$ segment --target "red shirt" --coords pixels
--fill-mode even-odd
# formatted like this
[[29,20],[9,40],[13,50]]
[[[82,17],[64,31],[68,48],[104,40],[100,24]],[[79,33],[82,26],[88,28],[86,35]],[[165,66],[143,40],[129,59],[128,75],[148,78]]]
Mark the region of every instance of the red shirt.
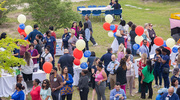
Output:
[[142,60],[143,59],[140,59],[139,64],[138,72],[139,76],[142,76],[142,72],[143,68],[147,65],[143,63]]
[[[56,33],[54,32],[52,32],[51,35],[52,36],[56,39]],[[56,54],[56,48],[54,48],[54,54]]]
[[33,86],[32,91],[31,90],[30,94],[32,98],[32,100],[41,100],[40,95],[40,91],[41,87],[39,86],[35,88],[35,86]]

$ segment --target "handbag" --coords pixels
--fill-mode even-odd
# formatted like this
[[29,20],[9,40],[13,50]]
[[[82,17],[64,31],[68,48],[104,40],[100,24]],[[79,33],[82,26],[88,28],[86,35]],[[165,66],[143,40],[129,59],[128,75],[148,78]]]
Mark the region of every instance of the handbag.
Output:
[[164,69],[162,70],[164,74],[168,74],[169,72],[169,68],[166,68],[162,67],[166,64],[164,64],[160,67]]

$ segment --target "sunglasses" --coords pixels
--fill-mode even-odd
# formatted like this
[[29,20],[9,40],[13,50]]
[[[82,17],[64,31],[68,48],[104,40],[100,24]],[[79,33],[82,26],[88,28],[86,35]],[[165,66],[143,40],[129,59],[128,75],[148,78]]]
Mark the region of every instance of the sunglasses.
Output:
[[20,77],[18,78],[22,78],[24,77]]
[[48,84],[45,82],[43,82],[43,84]]

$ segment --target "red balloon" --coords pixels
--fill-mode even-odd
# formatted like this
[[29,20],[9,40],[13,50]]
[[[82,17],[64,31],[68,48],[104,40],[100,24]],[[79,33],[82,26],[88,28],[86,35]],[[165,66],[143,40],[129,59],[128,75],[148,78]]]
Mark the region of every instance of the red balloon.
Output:
[[113,30],[113,33],[117,32],[118,25],[116,23],[115,26],[115,30]]
[[75,50],[74,48],[73,55],[74,57],[78,59],[81,59],[83,55],[83,52],[79,50],[76,48]]
[[166,47],[165,48],[170,51],[170,54],[172,52],[171,49],[172,48]]
[[79,64],[80,66],[80,60],[78,59],[74,59],[74,64],[78,66]]
[[105,22],[103,25],[103,27],[106,31],[110,31],[111,30],[110,27],[110,23]]
[[21,32],[20,35],[25,35],[23,36],[27,37],[27,34],[25,32]]
[[17,29],[19,33],[26,32],[24,30],[20,29],[20,27],[17,28],[19,29]]
[[[149,47],[149,42],[147,40],[147,45],[145,46]],[[144,45],[143,44],[143,41],[141,41],[140,46]]]
[[45,62],[43,65],[43,69],[45,73],[50,73],[52,69],[53,66],[52,65],[50,62]]
[[135,30],[135,33],[139,36],[141,36],[144,32],[144,28],[141,26],[137,26]]
[[157,37],[154,39],[154,43],[158,46],[160,46],[164,44],[164,42],[162,38],[161,37]]

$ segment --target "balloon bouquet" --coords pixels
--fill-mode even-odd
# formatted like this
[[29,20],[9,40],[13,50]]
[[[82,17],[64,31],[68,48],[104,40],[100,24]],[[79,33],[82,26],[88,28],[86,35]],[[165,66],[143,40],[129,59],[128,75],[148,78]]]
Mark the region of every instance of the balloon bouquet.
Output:
[[83,55],[83,51],[82,51],[85,47],[86,45],[84,40],[83,39],[79,39],[76,43],[76,49],[74,49],[73,54],[74,58],[75,57],[74,61],[74,65],[79,66],[79,64],[82,69],[86,69],[88,66],[87,62],[88,58],[89,56],[90,58],[91,52],[88,50],[86,50]]
[[20,35],[24,35],[25,36],[25,40],[29,39],[28,38],[28,34],[33,31],[33,28],[29,25],[25,26],[25,24],[24,24],[26,21],[26,16],[22,14],[20,14],[17,18],[17,19],[20,24],[18,28],[19,29],[17,29],[20,34]]

